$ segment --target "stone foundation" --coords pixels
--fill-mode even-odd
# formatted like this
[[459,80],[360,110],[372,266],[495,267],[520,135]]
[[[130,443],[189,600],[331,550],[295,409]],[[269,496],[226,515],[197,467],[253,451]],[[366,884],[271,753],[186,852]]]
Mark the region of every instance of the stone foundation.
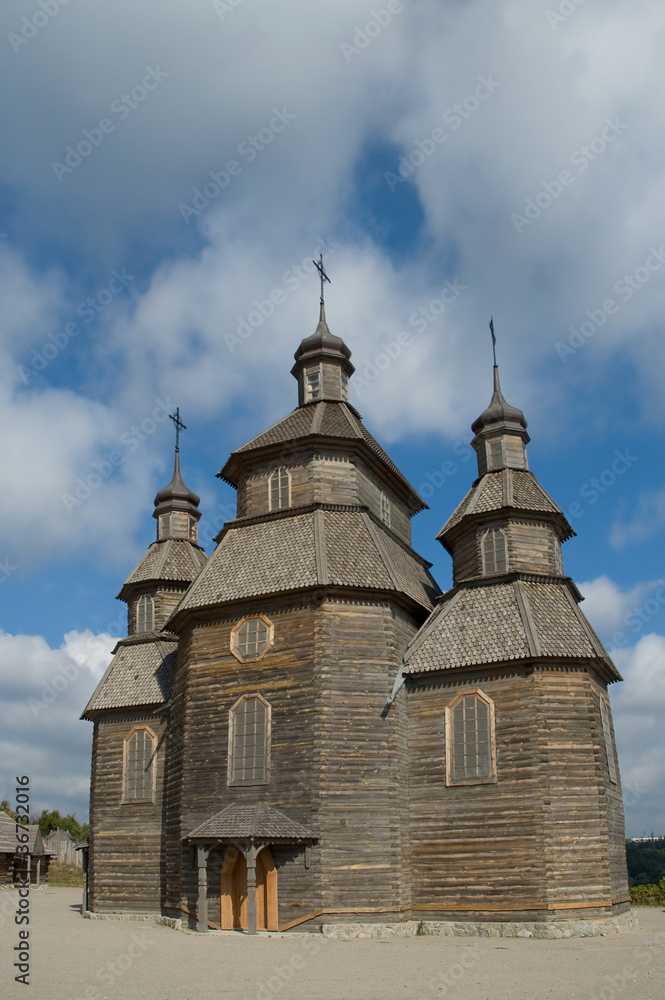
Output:
[[373,923],[331,924],[322,925],[323,936],[339,940],[348,940],[360,938],[372,938],[387,939],[395,937],[410,937],[421,935],[459,937],[563,939],[613,935],[632,930],[638,926],[637,916],[631,911],[617,916],[593,919],[563,920],[548,922],[504,922],[406,921],[402,923],[385,924]]
[[130,911],[120,912],[95,912],[87,910],[82,913],[83,919],[98,920],[121,920],[139,922],[146,922],[164,925],[173,929],[178,930],[182,930],[182,920],[178,918],[167,917],[152,913],[135,913]]

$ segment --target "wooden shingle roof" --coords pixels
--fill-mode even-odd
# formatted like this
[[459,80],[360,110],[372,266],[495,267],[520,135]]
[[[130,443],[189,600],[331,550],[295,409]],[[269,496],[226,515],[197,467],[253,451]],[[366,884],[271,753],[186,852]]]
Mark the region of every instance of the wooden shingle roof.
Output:
[[308,438],[326,438],[332,441],[354,441],[367,448],[374,457],[392,473],[408,495],[416,512],[428,507],[399,469],[364,426],[359,414],[349,403],[338,401],[324,401],[299,407],[277,423],[234,451],[218,476],[237,487],[236,475],[244,455],[259,450]]
[[172,688],[177,646],[177,640],[171,637],[163,639],[148,634],[138,638],[134,636],[118,643],[114,657],[85,708],[81,718],[89,718],[91,713],[102,710],[149,705],[161,705],[169,700]]
[[609,656],[580,609],[568,582],[559,578],[516,578],[488,584],[479,582],[462,586],[439,605],[405,652],[403,671],[405,675],[487,665],[512,661],[540,659],[591,660],[602,661],[610,680],[621,679]]
[[[16,825],[15,820],[3,811],[0,811],[0,853],[15,853],[18,843],[16,836]],[[46,854],[39,829],[38,824],[22,825],[21,829],[29,833],[29,853],[34,856],[40,856]]]
[[203,549],[185,539],[170,538],[153,542],[126,581],[119,596],[123,598],[125,588],[134,584],[157,581],[189,583],[196,578],[207,558]]
[[324,585],[401,592],[429,611],[440,591],[428,570],[430,565],[407,546],[401,543],[365,511],[357,509],[322,509],[311,507],[284,514],[268,515],[253,523],[231,522],[225,527],[217,548],[172,615],[168,627],[185,611],[249,597],[280,593]]
[[479,478],[445,524],[437,536],[441,540],[466,516],[486,514],[504,509],[521,510],[525,512],[539,513],[543,512],[556,515],[565,538],[571,538],[575,533],[566,520],[562,511],[542,487],[532,472],[527,470],[507,468],[499,471],[489,472]]
[[312,831],[280,811],[261,803],[251,805],[232,803],[190,832],[185,839],[196,840],[227,839],[252,839],[266,841],[299,842],[315,840],[316,836]]

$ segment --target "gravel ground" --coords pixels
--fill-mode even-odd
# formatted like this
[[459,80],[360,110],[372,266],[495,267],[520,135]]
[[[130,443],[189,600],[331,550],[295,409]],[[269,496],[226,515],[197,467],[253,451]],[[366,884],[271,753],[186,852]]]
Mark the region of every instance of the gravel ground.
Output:
[[248,936],[233,932],[204,935],[179,932],[157,925],[125,921],[92,921],[80,919],[80,889],[58,888],[33,891],[30,898],[30,991],[13,981],[19,928],[12,921],[18,898],[15,891],[0,892],[0,997],[54,1000],[222,1000],[376,1000],[434,1000],[445,997],[467,1000],[566,1000],[663,999],[665,995],[665,909],[639,908],[640,929],[612,937],[560,940],[417,938],[339,942],[316,935],[297,934]]

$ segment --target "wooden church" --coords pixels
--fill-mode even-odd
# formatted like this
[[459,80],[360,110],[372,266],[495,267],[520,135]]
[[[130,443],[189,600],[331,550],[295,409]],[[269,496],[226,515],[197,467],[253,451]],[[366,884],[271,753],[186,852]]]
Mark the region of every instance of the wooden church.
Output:
[[582,596],[564,571],[560,546],[575,533],[527,466],[527,420],[502,395],[496,365],[491,403],[472,426],[479,476],[437,537],[453,558],[453,588],[442,595],[425,560],[411,548],[411,518],[427,506],[366,428],[349,398],[350,350],[328,327],[322,306],[318,327],[294,354],[299,404],[288,416],[234,451],[218,475],[238,490],[237,517],[225,524],[208,559],[197,542],[199,499],[182,481],[177,448],[173,479],[155,498],[157,537],[119,592],[128,605],[128,630],[82,716],[94,722],[88,904],[93,913],[145,913],[183,919],[183,926],[226,929],[331,931],[330,925],[456,921],[549,923],[574,918],[613,918],[629,910],[621,792],[607,686],[621,677],[578,606]]

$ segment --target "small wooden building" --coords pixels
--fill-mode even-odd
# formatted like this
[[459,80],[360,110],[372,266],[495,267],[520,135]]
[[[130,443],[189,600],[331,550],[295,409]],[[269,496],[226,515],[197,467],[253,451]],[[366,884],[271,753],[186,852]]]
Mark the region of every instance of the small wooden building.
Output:
[[328,328],[322,307],[318,328],[298,348],[292,373],[298,382],[298,405],[288,416],[232,453],[219,475],[238,490],[237,518],[224,525],[209,560],[197,544],[198,499],[181,481],[178,452],[173,480],[154,500],[159,534],[118,595],[128,603],[129,631],[83,714],[94,723],[88,905],[95,912],[142,911],[183,918],[199,928],[318,929],[323,924],[417,920],[537,921],[618,915],[629,907],[623,844],[623,814],[607,687],[620,676],[579,608],[580,594],[564,571],[560,545],[574,534],[564,515],[528,469],[526,419],[502,397],[497,370],[491,403],[473,426],[479,476],[438,537],[453,558],[454,587],[442,596],[425,560],[411,548],[411,518],[427,506],[366,428],[349,400],[350,350]]
[[81,867],[82,863],[81,851],[77,851],[78,841],[74,836],[64,829],[56,829],[43,838],[44,849],[51,854],[53,859],[59,863],[72,866]]
[[29,849],[27,853],[23,852],[17,854],[18,841],[16,833],[17,829],[15,820],[3,811],[0,811],[0,885],[10,885],[29,876],[31,884],[38,885],[47,882],[51,855],[44,847],[38,825],[21,825],[20,830],[28,833],[30,839],[26,842]]

